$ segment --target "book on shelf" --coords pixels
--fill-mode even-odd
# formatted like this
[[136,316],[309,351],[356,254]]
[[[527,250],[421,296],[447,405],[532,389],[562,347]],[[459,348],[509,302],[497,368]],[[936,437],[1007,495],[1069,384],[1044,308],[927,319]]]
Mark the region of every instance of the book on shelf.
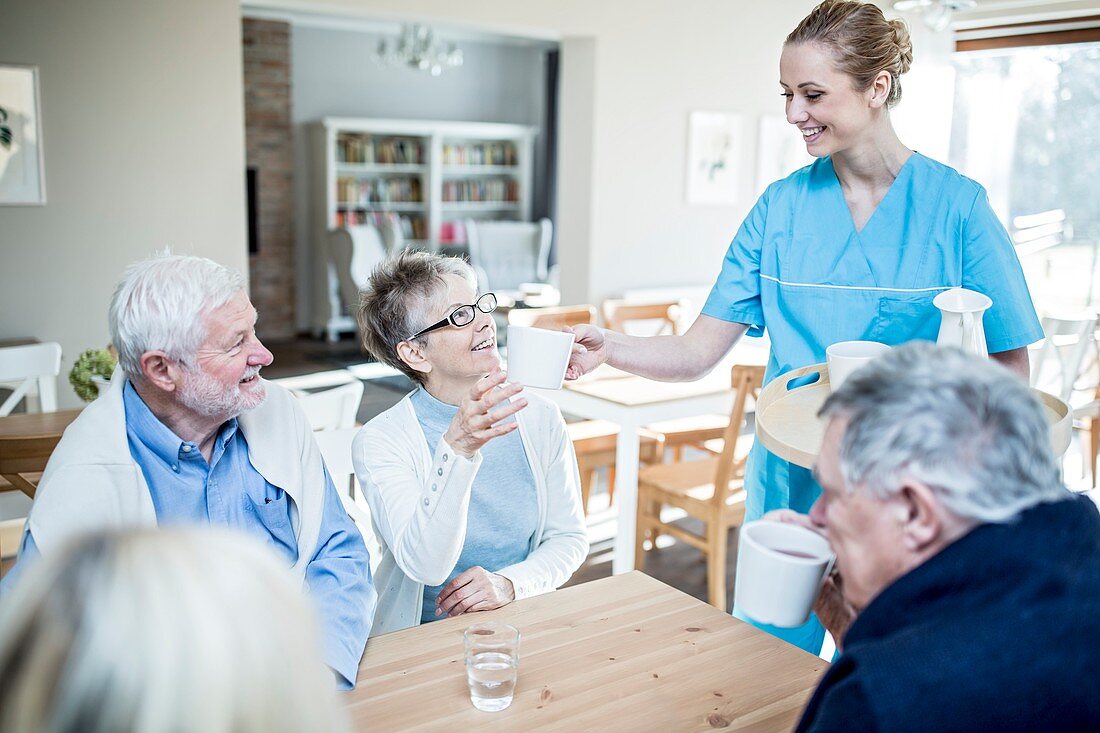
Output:
[[517,181],[510,179],[480,179],[478,180],[466,180],[444,181],[442,185],[442,200],[447,203],[483,202],[504,203],[515,203],[519,201],[519,185]]
[[419,138],[389,137],[380,138],[368,134],[342,133],[336,139],[337,162],[346,163],[392,165],[418,165],[425,163],[424,148],[424,141]]
[[380,228],[388,226],[393,226],[400,230],[405,239],[417,239],[426,240],[428,236],[428,225],[426,219],[422,216],[415,215],[411,216],[382,211],[365,211],[352,209],[336,212],[335,222],[336,228],[361,225],[370,225]]
[[445,143],[442,148],[442,161],[444,165],[461,166],[517,166],[517,156],[516,147],[512,142],[500,142],[464,143]]
[[420,177],[374,179],[347,177],[337,177],[337,203],[342,204],[355,204],[420,203],[424,202]]

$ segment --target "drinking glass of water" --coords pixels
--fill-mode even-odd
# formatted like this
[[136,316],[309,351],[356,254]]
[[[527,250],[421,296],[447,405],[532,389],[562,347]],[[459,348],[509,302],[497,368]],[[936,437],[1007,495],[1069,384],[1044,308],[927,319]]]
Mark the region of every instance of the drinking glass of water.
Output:
[[482,711],[495,712],[507,708],[512,702],[518,672],[520,632],[514,627],[501,622],[491,621],[473,625],[464,630],[465,662],[472,705]]

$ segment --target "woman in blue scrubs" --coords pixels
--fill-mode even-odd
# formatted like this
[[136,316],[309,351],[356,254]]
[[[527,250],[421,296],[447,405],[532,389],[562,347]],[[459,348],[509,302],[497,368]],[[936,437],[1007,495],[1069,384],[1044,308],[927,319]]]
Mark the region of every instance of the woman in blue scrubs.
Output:
[[[931,300],[946,288],[961,287],[982,292],[994,301],[983,319],[990,356],[1027,378],[1027,346],[1043,335],[1012,243],[991,209],[984,188],[954,170],[905,147],[891,125],[889,110],[902,99],[899,79],[909,68],[913,52],[903,20],[886,21],[880,9],[869,3],[828,0],[814,9],[786,39],[780,63],[780,82],[788,119],[817,161],[768,187],[734,237],[702,314],[683,336],[638,338],[581,326],[574,328],[579,346],[567,374],[573,379],[603,363],[659,380],[692,380],[710,371],[744,333],[759,337],[767,328],[772,347],[765,381],[797,368],[824,361],[826,346],[843,340],[871,340],[897,345],[914,339],[936,340],[940,317]],[[820,492],[809,471],[776,457],[757,442],[750,455],[746,474],[747,522],[780,507],[807,513]],[[770,631],[816,654],[824,633],[814,618],[805,628]]]

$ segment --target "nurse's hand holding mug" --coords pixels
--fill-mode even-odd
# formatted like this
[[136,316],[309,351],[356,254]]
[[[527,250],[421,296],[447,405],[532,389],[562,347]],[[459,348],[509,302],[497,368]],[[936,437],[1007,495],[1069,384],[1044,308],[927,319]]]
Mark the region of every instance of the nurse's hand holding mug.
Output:
[[566,373],[566,380],[573,380],[592,371],[605,362],[619,369],[660,381],[692,381],[710,372],[748,329],[746,324],[726,321],[703,314],[699,316],[685,334],[681,335],[638,337],[610,331],[586,324],[564,328],[575,335],[573,350]]

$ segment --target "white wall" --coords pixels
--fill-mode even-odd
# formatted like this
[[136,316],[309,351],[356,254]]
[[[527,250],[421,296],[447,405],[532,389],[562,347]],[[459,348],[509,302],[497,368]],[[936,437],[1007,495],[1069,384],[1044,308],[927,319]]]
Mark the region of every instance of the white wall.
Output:
[[84,349],[107,344],[106,312],[112,290],[126,264],[170,244],[177,252],[205,255],[241,270],[247,277],[240,7],[234,0],[98,0],[94,4],[61,0],[0,0],[0,55],[3,61],[39,66],[47,203],[44,207],[0,207],[0,339],[27,336],[59,341],[64,351],[59,397],[65,407],[79,404],[65,378],[74,358]]
[[497,43],[459,42],[465,59],[462,67],[435,76],[404,67],[381,67],[371,59],[381,35],[359,30],[344,30],[293,25],[291,34],[292,112],[295,152],[294,184],[296,203],[297,318],[299,330],[308,330],[313,279],[310,273],[314,263],[309,244],[313,233],[310,186],[309,139],[305,125],[327,116],[470,121],[541,125],[544,105],[544,68],[542,47]]
[[[688,2],[668,0],[559,0],[552,2],[493,0],[456,5],[448,0],[271,0],[285,6],[392,19],[406,19],[523,34],[526,30],[563,38],[563,67],[569,68],[569,45],[572,39],[591,40],[590,80],[563,78],[561,156],[571,155],[564,145],[567,137],[583,138],[579,131],[567,129],[570,105],[593,104],[593,111],[575,117],[592,120],[590,170],[592,191],[585,204],[570,194],[571,186],[588,184],[584,177],[562,176],[559,182],[559,231],[574,228],[587,242],[560,241],[563,273],[586,278],[585,283],[563,283],[568,299],[596,300],[628,289],[713,281],[728,243],[752,203],[757,122],[761,114],[782,114],[782,101],[778,93],[778,61],[784,37],[815,4],[815,0],[692,0]],[[687,206],[684,195],[689,112],[695,110],[741,113],[748,116],[742,162],[743,198],[731,206]],[[939,98],[933,80],[922,85],[915,73],[936,56],[918,48],[912,85],[915,97]],[[934,155],[935,144],[914,140],[912,144]],[[908,99],[897,112],[901,121]],[[577,47],[582,55],[588,52],[583,43]]]

